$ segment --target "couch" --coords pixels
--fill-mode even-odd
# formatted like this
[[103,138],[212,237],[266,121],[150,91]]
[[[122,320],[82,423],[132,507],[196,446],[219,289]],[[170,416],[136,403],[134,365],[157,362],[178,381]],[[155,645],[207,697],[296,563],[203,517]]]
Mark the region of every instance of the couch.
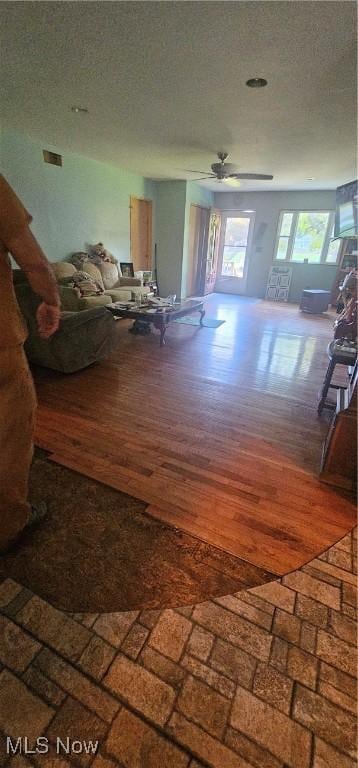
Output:
[[88,274],[101,286],[103,293],[91,296],[79,296],[77,289],[64,284],[66,280],[70,279],[77,271],[75,266],[69,262],[64,261],[51,263],[59,288],[62,309],[69,311],[79,311],[95,307],[104,306],[109,303],[120,301],[130,301],[133,294],[147,295],[150,291],[149,286],[143,286],[142,280],[138,278],[130,278],[122,277],[117,264],[106,262],[97,265],[89,261],[83,264],[82,270]]
[[80,370],[110,355],[118,346],[118,326],[111,313],[103,306],[97,306],[77,312],[61,311],[60,328],[50,339],[42,339],[38,333],[36,318],[36,310],[41,300],[26,282],[21,282],[21,270],[13,270],[17,273],[14,283],[16,297],[27,326],[28,336],[25,345],[25,351],[31,363],[66,373],[72,373]]

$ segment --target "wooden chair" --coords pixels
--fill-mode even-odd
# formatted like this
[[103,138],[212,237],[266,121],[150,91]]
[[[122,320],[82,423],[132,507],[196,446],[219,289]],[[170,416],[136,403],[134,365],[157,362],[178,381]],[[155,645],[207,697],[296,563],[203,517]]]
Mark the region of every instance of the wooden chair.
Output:
[[320,394],[320,398],[318,406],[318,412],[320,415],[324,407],[325,407],[335,411],[336,405],[325,401],[326,400],[329,389],[340,389],[342,388],[331,383],[335,368],[337,364],[346,366],[350,368],[355,365],[357,357],[357,350],[356,346],[349,347],[334,340],[328,345],[327,351],[329,362],[323,386]]

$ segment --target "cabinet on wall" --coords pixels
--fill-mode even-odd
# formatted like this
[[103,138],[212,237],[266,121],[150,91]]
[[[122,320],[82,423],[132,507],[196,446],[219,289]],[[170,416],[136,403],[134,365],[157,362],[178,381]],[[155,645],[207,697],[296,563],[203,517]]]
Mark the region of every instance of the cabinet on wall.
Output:
[[357,239],[353,238],[346,238],[341,240],[341,245],[338,258],[338,266],[334,284],[332,289],[331,298],[332,307],[336,305],[338,297],[340,293],[340,286],[343,282],[347,274],[348,274],[354,270],[358,271],[357,258]]

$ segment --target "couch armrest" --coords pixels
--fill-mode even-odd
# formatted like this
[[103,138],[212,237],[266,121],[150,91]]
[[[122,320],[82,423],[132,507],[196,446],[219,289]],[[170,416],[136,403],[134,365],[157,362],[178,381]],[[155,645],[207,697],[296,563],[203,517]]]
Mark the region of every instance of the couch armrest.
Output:
[[94,362],[102,359],[113,352],[118,342],[117,325],[111,314],[104,306],[78,312],[62,312],[58,331],[48,339],[41,339],[33,323],[28,337],[25,344],[25,349],[28,357],[33,363],[66,373],[70,373],[83,369]]
[[103,306],[84,310],[77,312],[66,311],[61,313],[60,326],[59,330],[66,334],[72,334],[81,327],[89,323],[101,321],[107,322],[111,326],[113,322],[113,317],[110,311],[106,309],[107,308]]
[[76,289],[71,287],[58,284],[59,293],[60,297],[61,305],[61,309],[64,311],[76,312],[79,308],[78,304],[79,298],[79,293]]
[[142,280],[138,278],[126,277],[120,277],[115,287],[134,286],[142,286]]

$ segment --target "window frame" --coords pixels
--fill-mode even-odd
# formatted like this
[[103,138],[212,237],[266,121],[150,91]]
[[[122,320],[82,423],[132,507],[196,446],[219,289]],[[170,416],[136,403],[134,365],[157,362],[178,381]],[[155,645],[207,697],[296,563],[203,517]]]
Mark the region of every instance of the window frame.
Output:
[[[339,250],[335,262],[328,262],[326,261],[331,240],[333,239],[330,233],[333,231],[335,216],[335,211],[330,209],[285,209],[280,211],[278,221],[275,241],[274,256],[273,261],[278,264],[286,263],[301,264],[306,266],[317,265],[337,266],[339,262]],[[328,223],[324,239],[319,261],[311,262],[306,262],[295,259],[292,259],[292,255],[298,224],[300,213],[320,213],[329,214]],[[288,244],[285,259],[278,259],[277,254],[283,218],[285,214],[293,214],[291,226],[291,231],[288,237]]]

